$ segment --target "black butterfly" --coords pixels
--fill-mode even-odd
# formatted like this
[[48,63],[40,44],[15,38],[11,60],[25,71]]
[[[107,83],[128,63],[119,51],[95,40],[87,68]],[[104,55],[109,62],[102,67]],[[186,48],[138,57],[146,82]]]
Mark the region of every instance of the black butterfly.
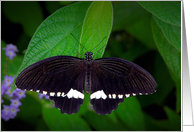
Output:
[[110,114],[113,110],[117,109],[119,103],[125,101],[123,99],[131,96],[140,95],[151,94],[155,92],[155,88],[157,85],[153,77],[145,70],[139,66],[133,63],[123,59],[110,57],[108,58],[102,58],[94,60],[92,58],[92,52],[86,52],[85,55],[86,59],[79,58],[70,56],[56,56],[45,59],[31,65],[22,71],[18,76],[15,83],[19,89],[33,91],[48,95],[55,103],[55,107],[59,108],[62,113],[72,114],[78,112],[84,100],[84,86],[87,93],[91,91],[90,100],[96,113],[104,115],[105,114]]

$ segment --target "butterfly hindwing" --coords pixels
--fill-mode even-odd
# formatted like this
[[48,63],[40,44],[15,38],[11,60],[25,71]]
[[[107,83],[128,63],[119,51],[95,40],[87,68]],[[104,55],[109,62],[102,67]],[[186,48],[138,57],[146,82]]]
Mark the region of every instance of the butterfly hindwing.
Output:
[[17,87],[23,90],[28,90],[37,92],[48,95],[52,101],[53,99],[55,103],[55,107],[59,108],[63,114],[64,113],[70,114],[78,112],[80,108],[80,105],[83,104],[84,96],[84,75],[83,67],[84,69],[84,64],[83,60],[75,57],[67,56],[54,56],[56,57],[52,57],[45,59],[33,64],[22,71],[18,76],[15,83]]
[[151,94],[155,92],[156,83],[154,79],[147,71],[133,63],[122,59],[116,58],[100,58],[102,59],[98,59],[93,62],[93,73],[92,88],[91,97],[90,95],[91,103],[95,111],[99,114],[110,114],[112,110],[116,109],[119,103],[124,101],[124,98],[137,95]]

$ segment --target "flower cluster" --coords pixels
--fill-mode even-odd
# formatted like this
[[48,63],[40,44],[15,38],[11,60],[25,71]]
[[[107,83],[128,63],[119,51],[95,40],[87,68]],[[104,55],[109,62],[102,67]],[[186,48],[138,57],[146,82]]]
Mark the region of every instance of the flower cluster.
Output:
[[5,102],[4,101],[2,97],[7,95],[8,96],[12,99],[10,99],[11,104],[9,105],[3,105],[3,108],[1,112],[1,118],[5,120],[6,121],[10,120],[8,119],[13,119],[17,114],[17,113],[19,110],[19,106],[23,105],[22,104],[19,100],[26,97],[25,92],[25,91],[18,89],[17,89],[12,93],[10,94],[11,85],[12,85],[14,78],[15,77],[5,75],[4,77],[3,84],[1,86],[1,103]]
[[12,44],[7,44],[6,47],[3,48],[4,51],[5,49],[5,55],[9,57],[10,59],[14,59],[12,58],[16,56],[16,54],[15,52],[18,52],[18,50],[16,46]]
[[[12,119],[18,114],[16,113],[20,111],[19,109],[19,105],[20,106],[23,104],[19,100],[26,97],[25,91],[23,90],[18,89],[18,88],[15,90],[10,94],[11,86],[13,82],[14,78],[14,77],[6,75],[5,74],[1,87],[1,103],[4,103],[3,97],[6,97],[11,100],[9,101],[11,102],[10,105],[3,105],[3,109],[1,111],[1,118],[5,120],[6,121],[10,120],[8,119]],[[15,52],[19,52],[18,51],[17,47],[11,44],[7,44],[7,46],[2,50],[5,50],[5,55],[9,57],[10,59],[14,59],[12,58],[17,55],[16,54]],[[49,97],[48,95],[44,95],[39,93],[39,97],[41,100],[44,96],[46,98],[44,99],[49,99]]]

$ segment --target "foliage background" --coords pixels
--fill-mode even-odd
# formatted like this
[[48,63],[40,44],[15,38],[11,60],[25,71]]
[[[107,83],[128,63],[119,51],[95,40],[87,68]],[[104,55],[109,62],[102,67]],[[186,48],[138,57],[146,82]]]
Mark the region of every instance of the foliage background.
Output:
[[[112,2],[113,6],[113,27],[103,57],[119,57],[133,62],[139,65],[151,73],[157,82],[157,92],[148,96],[140,96],[127,98],[123,103],[119,104],[118,109],[114,111],[109,115],[98,115],[92,110],[89,104],[89,96],[87,95],[83,105],[78,113],[71,115],[61,114],[58,109],[48,107],[49,101],[37,99],[37,93],[31,92],[27,92],[27,97],[22,100],[22,106],[20,106],[20,111],[15,118],[8,121],[1,120],[2,130],[73,130],[181,130],[181,44],[181,2]],[[26,50],[31,38],[42,21],[57,10],[69,4],[76,3],[74,2],[38,2],[32,1],[34,2],[1,2],[2,10],[2,14],[1,18],[2,22],[1,29],[2,34],[1,47],[5,47],[6,44],[13,43],[18,47],[19,51],[18,55],[9,64],[6,68],[7,72],[5,74],[15,76],[21,64]],[[4,72],[5,56],[3,51],[1,50],[1,80],[4,79]]]

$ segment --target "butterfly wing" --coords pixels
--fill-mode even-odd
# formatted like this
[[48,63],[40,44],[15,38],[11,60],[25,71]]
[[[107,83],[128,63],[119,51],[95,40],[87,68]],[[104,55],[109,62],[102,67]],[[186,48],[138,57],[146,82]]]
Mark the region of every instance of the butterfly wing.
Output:
[[117,58],[102,58],[93,61],[93,67],[91,95],[90,97],[90,101],[93,106],[94,110],[99,114],[110,114],[112,110],[118,109],[117,108],[119,103],[124,101],[124,98],[137,95],[151,94],[155,92],[155,89],[157,85],[153,77],[145,70],[139,66],[133,63],[123,59]]
[[31,65],[22,71],[18,76],[15,83],[18,88],[24,90],[28,90],[37,92],[48,95],[52,101],[53,99],[55,103],[55,107],[59,108],[61,111],[61,113],[65,113],[70,114],[78,112],[80,108],[80,105],[83,104],[84,96],[84,72],[83,70],[84,66],[84,62],[82,59],[74,57],[68,56],[55,56],[40,61]]

